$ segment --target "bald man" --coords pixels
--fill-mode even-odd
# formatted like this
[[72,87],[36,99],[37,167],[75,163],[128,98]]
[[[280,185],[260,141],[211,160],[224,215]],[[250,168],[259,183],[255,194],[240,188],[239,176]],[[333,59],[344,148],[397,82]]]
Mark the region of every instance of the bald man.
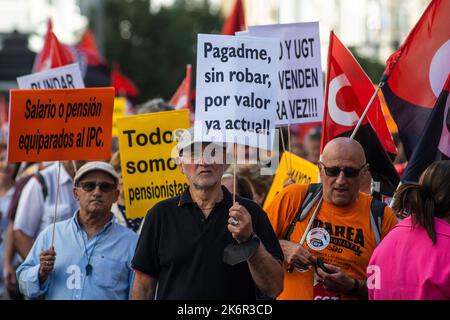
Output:
[[[282,248],[285,258],[284,290],[278,299],[325,300],[356,299],[367,299],[366,269],[372,253],[376,246],[376,241],[370,222],[371,201],[378,201],[367,194],[359,191],[368,169],[363,148],[357,141],[347,138],[336,138],[328,143],[323,150],[322,159],[318,165],[323,186],[322,191],[323,202],[317,201],[303,220],[298,221],[288,239],[286,235],[291,224],[299,212],[308,190],[308,185],[293,184],[285,188],[276,197],[266,210]],[[384,207],[380,238],[385,236],[398,222],[390,207]],[[320,206],[302,247],[299,243],[318,204]],[[290,270],[289,265],[295,267]]]

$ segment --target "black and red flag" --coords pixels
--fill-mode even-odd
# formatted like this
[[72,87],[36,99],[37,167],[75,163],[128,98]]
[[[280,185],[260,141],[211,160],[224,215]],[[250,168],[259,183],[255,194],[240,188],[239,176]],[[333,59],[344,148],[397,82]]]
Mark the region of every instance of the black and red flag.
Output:
[[423,14],[402,45],[387,61],[384,75],[388,77],[386,83],[382,88],[385,99],[391,113],[398,127],[400,138],[404,145],[406,157],[410,158],[420,138],[427,120],[433,108],[450,71],[450,0],[433,0],[428,6]]
[[114,62],[111,75],[112,79],[112,85],[115,87],[117,96],[124,96],[132,98],[138,97],[140,93],[137,87],[130,78],[126,77],[120,70],[119,62]]
[[[321,152],[328,141],[340,136],[350,136],[375,91],[372,83],[348,49],[340,41],[333,32],[331,32],[329,45],[327,69],[324,114],[322,125],[322,131]],[[380,194],[387,196],[392,196],[399,182],[399,177],[391,161],[397,152],[393,139],[387,127],[378,96],[376,96],[368,112],[356,134],[355,138],[364,148],[369,165],[373,180],[380,183]]]
[[76,46],[77,58],[84,76],[84,80],[86,87],[96,87],[111,86],[112,81],[111,78],[111,71],[105,60],[99,52],[96,43],[94,35],[90,29],[86,29],[80,41]]
[[449,111],[450,107],[450,75],[449,73],[447,80],[427,121],[418,143],[409,161],[404,174],[402,180],[408,182],[417,182],[422,172],[431,164],[436,161],[450,159],[450,115]]

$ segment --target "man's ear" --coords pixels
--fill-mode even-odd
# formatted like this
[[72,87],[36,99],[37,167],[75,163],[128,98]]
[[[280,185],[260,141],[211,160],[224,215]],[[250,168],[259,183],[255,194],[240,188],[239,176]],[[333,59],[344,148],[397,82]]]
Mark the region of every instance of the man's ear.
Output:
[[76,201],[79,201],[78,192],[78,188],[74,187],[73,188],[73,194]]
[[317,163],[317,168],[318,166],[319,172],[320,180],[323,181],[323,172],[321,163]]
[[178,160],[179,158],[178,162],[178,166],[181,173],[184,174],[183,163],[179,157]]
[[120,190],[118,189],[115,190],[114,202],[117,202],[120,194]]

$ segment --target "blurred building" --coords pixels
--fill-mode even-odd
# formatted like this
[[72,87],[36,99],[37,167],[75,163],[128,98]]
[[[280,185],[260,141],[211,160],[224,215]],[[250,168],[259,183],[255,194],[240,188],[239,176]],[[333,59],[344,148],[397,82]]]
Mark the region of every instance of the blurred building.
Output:
[[[376,59],[383,63],[398,47],[418,20],[431,0],[306,0],[244,0],[244,6],[247,25],[258,25],[265,24],[319,21],[322,52],[322,64],[325,68],[329,34],[332,29],[347,47],[352,46],[357,48],[360,53],[368,57]],[[234,4],[234,0],[213,0],[220,3],[224,14],[228,15]]]

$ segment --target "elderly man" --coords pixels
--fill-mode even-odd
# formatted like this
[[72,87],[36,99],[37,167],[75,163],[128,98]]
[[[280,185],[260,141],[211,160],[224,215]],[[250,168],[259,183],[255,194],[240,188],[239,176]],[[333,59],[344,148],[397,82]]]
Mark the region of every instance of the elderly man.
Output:
[[[283,258],[281,249],[264,211],[252,201],[237,196],[233,204],[233,196],[226,188],[221,186],[221,179],[225,166],[222,155],[224,150],[222,146],[213,148],[205,143],[193,143],[191,139],[193,133],[192,129],[185,131],[177,145],[180,169],[190,182],[190,186],[179,196],[160,202],[151,209],[146,218],[132,264],[136,274],[133,287],[132,299],[255,299],[256,287],[270,297],[275,297],[282,291],[283,273],[281,262]],[[214,159],[207,156],[216,153]],[[200,149],[198,153],[190,149]]]
[[55,207],[56,192],[59,187],[58,204],[58,212],[57,221],[62,221],[70,218],[79,207],[72,194],[73,180],[75,174],[74,163],[79,169],[86,161],[61,161],[60,177],[58,182],[58,164],[55,163],[40,171],[31,179],[26,184],[21,193],[14,221],[14,244],[21,257],[25,258],[28,254],[38,234],[53,222]]
[[[137,240],[137,234],[116,223],[110,210],[113,203],[117,200],[119,193],[117,188],[118,178],[116,173],[110,164],[103,162],[88,162],[79,169],[74,179],[73,195],[80,205],[80,209],[76,211],[72,218],[49,226],[40,233],[24,263],[17,269],[17,275],[21,292],[26,296],[33,298],[42,296],[46,299],[90,300],[111,299],[125,299],[129,297],[133,274],[130,263]],[[54,231],[54,247],[50,246]]]
[[[323,150],[322,161],[318,164],[323,187],[319,189],[317,200],[304,218],[295,220],[307,195],[308,185],[291,185],[280,192],[267,209],[269,218],[280,242],[286,261],[284,290],[279,299],[367,299],[366,268],[377,243],[377,239],[371,223],[372,213],[378,211],[380,219],[380,238],[384,237],[395,225],[397,221],[391,209],[384,206],[368,195],[359,191],[361,181],[368,168],[362,146],[357,141],[347,138],[338,138],[329,142]],[[299,243],[317,206],[320,206],[309,230],[306,235],[306,240],[303,246]],[[323,201],[318,200],[323,196]]]

